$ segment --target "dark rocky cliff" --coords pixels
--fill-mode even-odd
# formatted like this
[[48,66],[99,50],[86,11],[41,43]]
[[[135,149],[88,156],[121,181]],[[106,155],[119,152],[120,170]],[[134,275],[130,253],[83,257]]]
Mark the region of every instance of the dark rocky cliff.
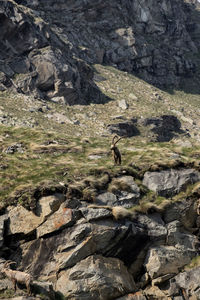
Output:
[[116,66],[121,70],[132,73],[157,86],[164,87],[180,86],[183,78],[196,78],[198,74],[200,25],[199,20],[199,1],[167,0],[158,1],[152,0],[147,2],[143,0],[137,1],[107,1],[75,0],[77,1],[52,0],[32,1],[18,0],[16,1],[0,1],[1,44],[0,51],[1,90],[14,85],[18,92],[34,93],[36,97],[50,99],[72,105],[77,103],[84,104],[92,102],[104,102],[105,98],[98,89],[93,80],[92,64],[96,63]]

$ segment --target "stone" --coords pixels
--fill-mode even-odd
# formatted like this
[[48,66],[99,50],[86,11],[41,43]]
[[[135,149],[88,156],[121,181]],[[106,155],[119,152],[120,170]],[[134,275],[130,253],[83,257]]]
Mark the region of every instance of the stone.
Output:
[[151,279],[154,279],[161,276],[168,274],[176,274],[180,271],[178,270],[183,267],[189,263],[194,256],[196,256],[196,251],[190,250],[186,248],[184,250],[171,246],[162,246],[158,247],[150,248],[148,251],[144,265]]
[[174,221],[167,224],[167,245],[173,246],[177,248],[184,249],[189,249],[195,251],[198,243],[197,237],[196,236],[189,233],[183,232],[182,227],[180,221]]
[[41,197],[37,202],[35,212],[38,217],[39,215],[44,222],[51,214],[52,214],[60,208],[61,203],[65,201],[65,196],[62,194],[56,193],[58,194],[56,194],[49,196]]
[[130,208],[135,204],[137,204],[140,197],[140,190],[138,186],[134,181],[132,176],[122,176],[115,178],[111,181],[110,186],[112,190],[113,188],[117,197],[117,203],[113,204],[116,205],[122,206],[126,208]]
[[173,115],[162,115],[161,117],[145,118],[138,120],[138,124],[148,128],[147,136],[148,135],[152,133],[153,134],[151,137],[153,142],[154,141],[161,142],[165,142],[169,141],[175,136],[178,134],[183,133],[183,131],[181,128],[181,124],[177,117]]
[[130,137],[139,135],[139,131],[135,125],[130,121],[126,121],[122,122],[113,124],[109,124],[107,127],[107,128],[111,135],[112,134],[117,134],[119,136]]
[[104,193],[103,193],[97,196],[96,199],[96,203],[99,205],[106,205],[115,206],[117,202],[117,196],[115,194],[108,192]]
[[9,221],[8,234],[17,234],[22,233],[27,234],[32,232],[38,227],[41,222],[41,218],[37,216],[32,212],[25,209],[24,207],[20,206],[14,207],[10,206],[7,210]]
[[136,100],[137,102],[138,99],[136,95],[132,93],[130,93],[128,97],[132,100]]
[[82,208],[80,209],[84,217],[89,222],[95,220],[101,219],[103,218],[112,217],[112,214],[109,210],[101,208],[100,209],[86,208]]
[[[200,267],[196,267],[191,270],[183,272],[180,272],[174,279],[176,286],[185,290],[188,296],[197,297],[193,299],[198,299],[199,299],[200,295],[200,272]],[[192,299],[194,298],[190,298]]]
[[131,292],[135,291],[135,284],[133,279],[122,262],[118,259],[114,258],[106,258],[100,255],[93,255],[95,256],[90,256],[77,264],[72,268],[61,273],[57,282],[56,288],[67,298],[71,298],[73,294],[76,295],[77,299],[92,299],[96,300],[105,299],[109,299],[111,293],[113,299],[123,295],[124,293]]
[[6,149],[3,151],[8,154],[12,154],[16,152],[20,153],[24,153],[25,149],[24,149],[22,144],[20,143],[16,143],[11,145]]
[[46,221],[39,226],[37,228],[37,236],[38,238],[53,232],[57,231],[61,229],[72,225],[75,221],[78,216],[76,212],[72,212],[74,211],[70,208],[65,207],[65,203],[63,203],[60,207],[54,214],[50,215]]
[[137,220],[140,225],[146,233],[149,238],[150,239],[154,240],[156,238],[162,240],[166,238],[167,234],[167,229],[165,226],[165,224],[162,219],[160,215],[161,214],[155,213],[148,216],[144,214],[138,214],[137,216]]
[[47,114],[46,117],[49,119],[51,119],[61,124],[73,124],[73,121],[72,121],[66,116],[60,113],[49,113],[51,114]]
[[147,172],[144,174],[143,185],[145,185],[149,189],[155,192],[159,195],[165,197],[171,197],[176,194],[183,190],[189,184],[193,184],[199,181],[200,180],[200,176],[199,172],[193,169],[184,169],[180,170],[170,169],[171,170],[167,170],[158,172]]
[[129,106],[125,99],[123,99],[119,101],[118,102],[119,109],[120,107],[123,111],[124,110],[128,109]]

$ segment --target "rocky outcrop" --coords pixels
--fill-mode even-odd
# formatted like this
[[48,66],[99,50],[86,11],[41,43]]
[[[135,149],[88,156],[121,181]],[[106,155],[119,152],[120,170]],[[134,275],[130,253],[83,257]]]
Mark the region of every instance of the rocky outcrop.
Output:
[[133,122],[129,121],[123,121],[125,122],[121,122],[113,124],[109,124],[107,128],[109,132],[109,133],[114,134],[118,134],[116,135],[127,137],[131,137],[139,135],[139,131],[138,129]]
[[183,76],[195,76],[196,62],[195,54],[198,53],[200,30],[197,22],[199,13],[196,9],[199,3],[192,0],[186,2],[181,0],[173,1],[162,0],[157,6],[157,0],[145,1],[107,1],[100,0],[96,2],[79,0],[69,3],[62,0],[57,1],[53,0],[31,1],[17,0],[15,1],[1,1],[0,19],[1,23],[0,72],[0,89],[5,90],[12,86],[16,91],[33,94],[37,97],[65,103],[71,105],[78,103],[86,104],[90,102],[105,102],[105,98],[98,90],[93,79],[94,75],[90,64],[98,63],[115,66],[121,70],[133,73],[158,86],[178,86]]
[[15,91],[27,94],[33,94],[38,98],[48,98],[59,102],[58,98],[63,99],[66,104],[72,105],[76,103],[86,104],[89,99],[92,95],[98,100],[101,96],[97,89],[92,81],[93,73],[92,69],[83,61],[73,58],[73,54],[70,49],[52,30],[38,15],[36,11],[32,11],[27,7],[22,5],[18,5],[13,1],[1,1],[1,7],[0,18],[2,26],[1,36],[2,42],[2,46],[0,50],[0,59],[3,60],[0,65],[0,70],[4,79],[1,84],[6,87],[13,87]]
[[147,135],[150,136],[152,141],[162,142],[166,142],[170,141],[173,137],[184,132],[181,129],[181,123],[178,119],[178,118],[172,115],[162,115],[161,117],[147,118],[138,120],[138,124],[143,126],[147,128]]
[[[179,296],[182,292],[189,297],[194,294],[198,298],[199,294],[198,281],[199,268],[194,269],[194,273],[190,271],[184,271],[184,267],[189,264],[193,258],[198,259],[199,249],[199,228],[194,228],[197,224],[196,197],[170,203],[164,212],[158,209],[146,214],[130,210],[119,220],[115,219],[111,208],[121,204],[123,209],[138,206],[141,196],[139,187],[134,181],[132,176],[120,176],[112,180],[110,188],[116,185],[116,181],[119,186],[118,191],[100,193],[97,197],[96,207],[90,207],[86,201],[77,197],[67,198],[61,192],[39,198],[33,212],[19,206],[6,208],[5,214],[1,216],[1,257],[15,261],[19,270],[23,270],[31,274],[33,278],[32,290],[36,293],[45,294],[46,299],[55,299],[55,295],[62,295],[63,299],[119,299],[123,300],[130,299],[148,299],[152,296],[156,299]],[[2,278],[0,292],[11,287],[9,281]],[[190,176],[197,175],[196,171],[189,169],[180,171],[184,179],[186,174]],[[173,181],[176,192],[180,191],[178,187],[179,181]],[[125,199],[120,199],[123,191],[122,187],[126,189]],[[184,185],[188,185],[192,181],[185,181]]]

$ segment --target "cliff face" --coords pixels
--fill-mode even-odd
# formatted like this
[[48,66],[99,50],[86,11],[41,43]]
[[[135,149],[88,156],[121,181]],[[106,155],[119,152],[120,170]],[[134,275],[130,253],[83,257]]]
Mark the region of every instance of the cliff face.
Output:
[[[199,226],[200,218],[197,207],[199,192],[200,173],[196,170],[183,168],[144,173],[143,180],[143,185],[158,195],[165,195],[166,199],[159,206],[149,202],[145,209],[145,202],[141,211],[127,210],[133,206],[138,205],[143,193],[133,176],[124,175],[104,180],[104,190],[98,190],[96,196],[96,205],[91,207],[89,197],[84,199],[81,195],[80,186],[57,185],[57,191],[41,189],[37,194],[37,201],[32,211],[28,210],[21,206],[9,206],[0,217],[0,244],[1,254],[0,269],[6,258],[16,262],[18,270],[22,270],[30,274],[34,280],[31,284],[32,294],[41,293],[35,297],[23,297],[23,299],[36,300],[42,299],[51,300],[57,299],[90,300],[136,300],[140,299],[171,300],[200,299],[199,258]],[[6,290],[10,290],[10,296],[13,295],[11,281],[7,278],[1,278],[0,293],[2,298]],[[178,200],[174,197],[181,193],[190,185],[196,183],[189,196]],[[117,190],[111,192],[105,191],[109,181],[115,187],[118,181]],[[101,204],[114,206],[115,212],[106,208]],[[23,291],[18,290],[16,295],[24,295]]]
[[107,1],[99,0],[95,2],[88,0],[67,1],[62,0],[56,1],[52,0],[32,1],[19,0],[17,1],[0,1],[1,42],[0,54],[1,90],[14,85],[17,90],[26,93],[34,93],[36,97],[51,99],[69,104],[97,102],[103,102],[106,98],[100,93],[93,80],[93,73],[91,65],[95,63],[113,65],[121,70],[132,73],[157,86],[164,87],[174,86],[178,87],[183,77],[196,77],[198,62],[200,27],[198,20],[199,14],[199,1],[185,1],[181,0],[171,1],[164,0],[160,1],[152,0],[147,3],[143,0],[137,1]]

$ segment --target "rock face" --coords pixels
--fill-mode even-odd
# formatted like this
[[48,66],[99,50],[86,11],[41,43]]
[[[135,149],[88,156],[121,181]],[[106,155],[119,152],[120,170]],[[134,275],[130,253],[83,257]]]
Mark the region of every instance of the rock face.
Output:
[[[184,271],[184,267],[190,264],[192,259],[198,260],[199,248],[199,238],[198,217],[196,207],[196,197],[172,202],[163,213],[156,211],[146,214],[130,210],[130,207],[138,206],[138,202],[142,196],[139,188],[132,176],[121,176],[113,178],[110,188],[118,188],[117,192],[102,191],[96,198],[96,207],[90,207],[85,199],[71,198],[66,199],[65,195],[58,193],[40,198],[34,209],[35,213],[20,206],[8,207],[1,217],[1,235],[0,240],[1,268],[5,259],[16,261],[17,269],[30,273],[33,278],[32,289],[35,293],[40,293],[48,299],[54,299],[60,296],[64,299],[95,299],[99,300],[132,299],[174,299],[183,294],[188,297],[195,296],[199,300],[199,267],[191,271]],[[191,169],[156,172],[158,177],[173,175],[173,187],[170,192],[178,193],[182,187],[195,182],[199,177],[198,171]],[[0,292],[12,288],[8,279],[3,279],[3,274],[0,280]],[[115,220],[113,210],[121,205],[124,213],[121,219]],[[149,178],[153,178],[153,174],[149,174]],[[38,295],[34,300],[42,298]],[[143,180],[147,179],[146,173]]]
[[[47,0],[35,1],[17,0],[15,1],[1,1],[0,16],[1,25],[0,68],[0,89],[5,90],[12,87],[18,92],[31,93],[37,97],[59,101],[72,105],[76,103],[85,104],[91,102],[102,102],[106,99],[98,90],[93,80],[93,72],[89,64],[97,63],[111,65],[128,72],[133,73],[158,86],[178,86],[183,76],[195,76],[195,54],[198,53],[200,28],[197,22],[199,12],[195,9],[199,6],[199,2],[191,0],[186,2],[181,0],[174,1],[163,0],[158,4],[156,0],[152,0],[147,3],[143,0],[121,2],[117,1],[99,0],[95,3],[91,0],[78,0],[68,3],[63,0]],[[191,54],[189,59],[187,53]]]

